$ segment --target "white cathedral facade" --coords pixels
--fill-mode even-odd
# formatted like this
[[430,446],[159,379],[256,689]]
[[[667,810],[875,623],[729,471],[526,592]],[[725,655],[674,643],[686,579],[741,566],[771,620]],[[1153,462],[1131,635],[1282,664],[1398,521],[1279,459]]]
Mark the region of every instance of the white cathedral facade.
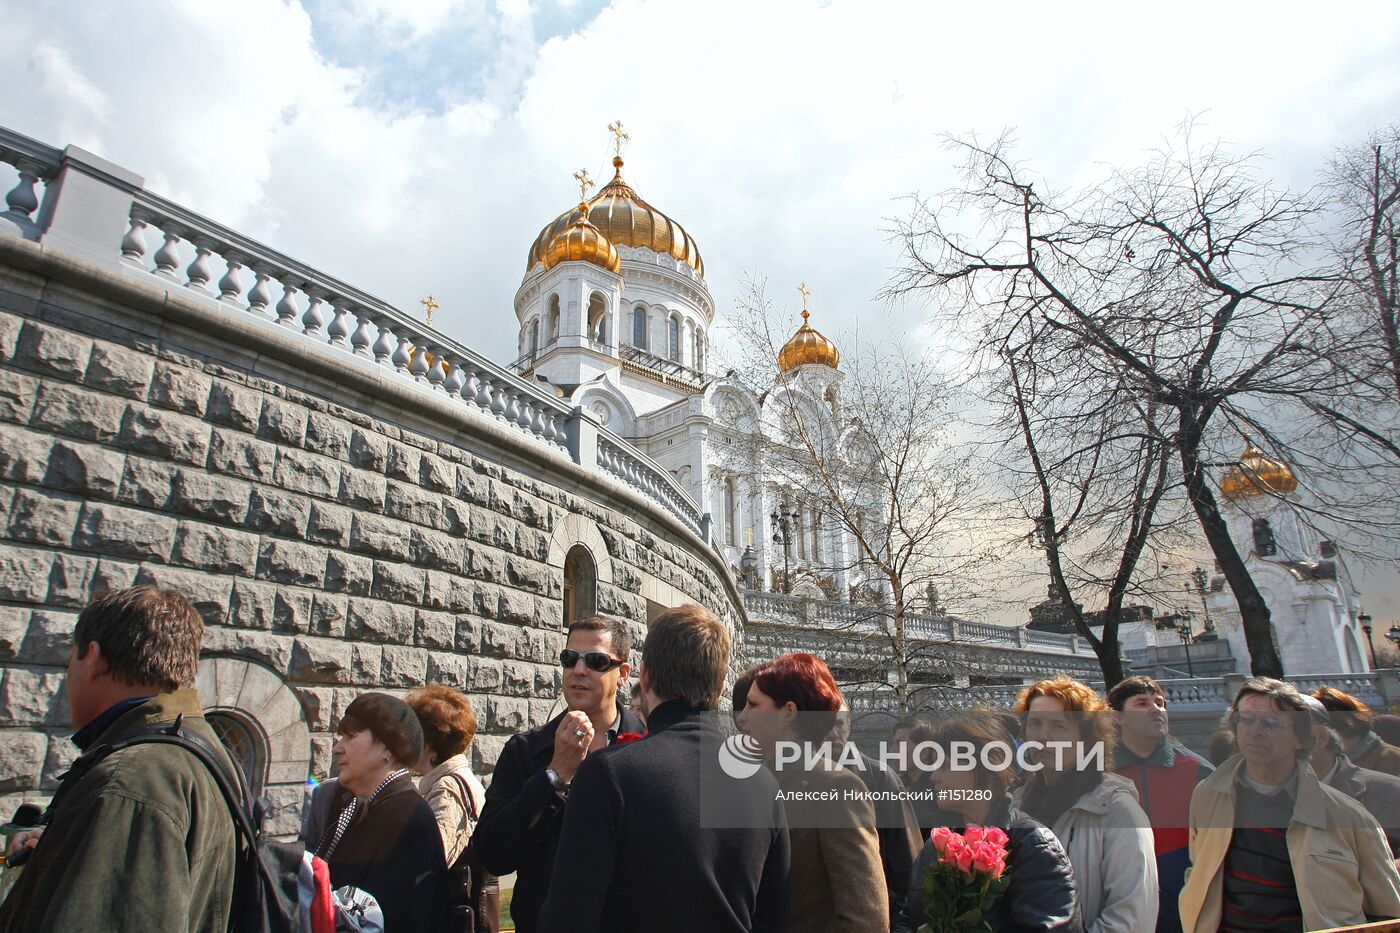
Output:
[[870,592],[876,587],[861,577],[853,539],[793,487],[752,459],[752,437],[779,431],[784,414],[797,409],[834,422],[839,411],[840,355],[835,345],[804,321],[780,353],[778,384],[760,397],[733,378],[710,376],[707,363],[716,310],[705,280],[705,266],[695,241],[679,224],[643,200],[622,177],[623,159],[616,157],[614,179],[545,226],[530,248],[525,275],[513,301],[519,326],[519,357],[511,368],[580,407],[605,430],[626,439],[668,470],[711,518],[711,535],[735,577],[756,589],[785,591],[813,598],[848,598],[853,591]]

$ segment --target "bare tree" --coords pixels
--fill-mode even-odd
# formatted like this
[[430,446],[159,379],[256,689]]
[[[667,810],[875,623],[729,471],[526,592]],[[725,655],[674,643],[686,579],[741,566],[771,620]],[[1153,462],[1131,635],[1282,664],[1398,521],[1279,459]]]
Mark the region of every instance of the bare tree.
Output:
[[751,278],[728,318],[735,337],[731,379],[765,401],[766,424],[726,426],[745,442],[735,447],[729,468],[742,464],[781,497],[786,489],[850,543],[823,556],[824,570],[858,582],[839,595],[856,597],[844,620],[832,620],[833,648],[840,641],[847,657],[856,643],[865,663],[845,668],[847,685],[893,687],[897,707],[904,713],[915,707],[916,675],[941,670],[951,674],[934,638],[920,638],[910,629],[913,615],[941,614],[940,600],[957,599],[972,567],[987,560],[974,544],[972,531],[982,517],[982,484],[969,454],[955,443],[958,420],[953,389],[932,358],[899,339],[865,343],[856,335],[843,339],[841,370],[835,389],[820,395],[801,373],[784,373],[777,366],[779,351],[791,332],[766,294],[765,281]]
[[[1229,534],[1209,475],[1244,428],[1339,471],[1374,461],[1363,453],[1387,448],[1388,438],[1347,409],[1354,379],[1346,364],[1354,330],[1341,325],[1336,273],[1320,260],[1321,246],[1311,229],[1320,207],[1312,197],[1277,190],[1256,175],[1254,157],[1236,157],[1219,146],[1195,147],[1188,128],[1138,169],[1113,171],[1105,182],[1074,194],[1036,188],[1026,170],[1013,162],[1005,138],[987,147],[975,140],[953,142],[967,156],[963,185],[932,202],[918,199],[899,231],[907,261],[890,286],[891,294],[928,293],[939,297],[938,310],[985,352],[994,352],[1024,327],[1056,338],[1022,345],[1043,368],[1061,365],[1066,351],[1079,355],[1071,374],[1089,372],[1131,401],[1143,417],[1133,433],[1143,446],[1136,476],[1156,476],[1151,453],[1164,443],[1174,452],[1170,484],[1179,484],[1239,606],[1254,674],[1283,676],[1268,607]],[[1156,479],[1127,487],[1152,493]],[[1102,422],[1102,414],[1091,410],[1084,417]]]

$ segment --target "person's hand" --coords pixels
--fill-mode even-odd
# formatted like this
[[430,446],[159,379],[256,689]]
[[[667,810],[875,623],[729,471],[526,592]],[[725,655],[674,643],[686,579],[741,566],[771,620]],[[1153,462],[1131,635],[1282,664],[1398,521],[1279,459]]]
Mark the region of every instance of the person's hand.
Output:
[[9,846],[5,854],[7,858],[12,856],[23,849],[32,849],[36,846],[43,831],[43,827],[20,832],[11,838]]
[[556,731],[554,739],[554,752],[549,766],[566,782],[572,780],[578,768],[586,757],[594,736],[594,729],[591,721],[585,713],[578,711],[570,711],[565,715]]

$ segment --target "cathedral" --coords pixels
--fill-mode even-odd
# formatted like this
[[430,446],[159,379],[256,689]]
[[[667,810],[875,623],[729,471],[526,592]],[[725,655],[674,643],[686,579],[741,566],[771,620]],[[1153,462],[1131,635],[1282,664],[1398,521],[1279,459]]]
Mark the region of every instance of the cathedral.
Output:
[[600,428],[628,441],[670,472],[711,520],[710,536],[735,578],[751,589],[775,590],[813,598],[846,599],[854,592],[870,592],[875,585],[861,578],[854,540],[796,487],[761,461],[755,438],[779,436],[784,420],[797,410],[839,435],[840,354],[836,346],[809,324],[805,286],[802,322],[778,354],[778,378],[771,391],[756,393],[731,376],[715,377],[706,370],[716,309],[705,279],[705,265],[696,241],[680,224],[647,202],[624,179],[620,144],[612,180],[590,197],[587,172],[579,172],[583,200],[545,226],[530,247],[525,275],[513,301],[519,325],[519,356],[510,369],[584,411]]

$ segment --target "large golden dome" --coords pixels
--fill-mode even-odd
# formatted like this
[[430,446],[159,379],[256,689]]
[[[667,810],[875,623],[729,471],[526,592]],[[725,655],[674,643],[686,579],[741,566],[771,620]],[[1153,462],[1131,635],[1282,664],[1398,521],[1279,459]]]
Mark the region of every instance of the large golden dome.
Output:
[[[644,201],[621,178],[622,158],[613,159],[615,178],[586,202],[588,219],[603,236],[617,246],[643,247],[685,262],[703,277],[704,266],[696,243],[680,225]],[[582,217],[582,205],[558,217],[540,233],[532,245],[527,262],[527,271],[539,261],[551,266],[547,256],[555,237]]]
[[1220,489],[1223,496],[1232,501],[1259,495],[1286,495],[1294,492],[1298,484],[1297,478],[1287,464],[1282,461],[1268,457],[1246,437],[1246,447],[1238,462],[1225,473],[1220,482]]
[[784,372],[789,372],[807,364],[822,364],[834,369],[838,367],[840,356],[838,349],[830,340],[810,326],[808,322],[809,312],[805,307],[802,313],[803,323],[793,336],[781,349],[778,357],[780,370]]
[[620,258],[614,245],[589,219],[584,212],[584,204],[580,203],[579,208],[572,213],[573,220],[551,238],[540,258],[547,270],[562,262],[583,261],[592,263],[620,275]]

